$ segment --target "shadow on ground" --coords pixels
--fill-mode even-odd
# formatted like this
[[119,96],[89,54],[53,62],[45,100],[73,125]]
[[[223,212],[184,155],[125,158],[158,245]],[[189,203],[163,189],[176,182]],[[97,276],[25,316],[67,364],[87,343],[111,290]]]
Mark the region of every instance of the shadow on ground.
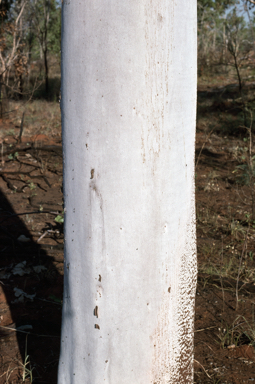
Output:
[[[6,162],[0,171],[0,338],[0,384],[11,383],[56,383],[60,343],[63,278],[63,238],[61,225],[54,221],[55,216],[62,211],[61,203],[62,197],[58,175],[45,170],[38,172],[31,164],[22,160],[20,148],[19,163],[13,159]],[[43,162],[51,157],[48,147],[47,152],[37,147],[36,152]],[[33,148],[25,152],[30,154],[29,160],[33,157]],[[32,180],[26,180],[27,172]],[[45,175],[46,180],[41,177]]]

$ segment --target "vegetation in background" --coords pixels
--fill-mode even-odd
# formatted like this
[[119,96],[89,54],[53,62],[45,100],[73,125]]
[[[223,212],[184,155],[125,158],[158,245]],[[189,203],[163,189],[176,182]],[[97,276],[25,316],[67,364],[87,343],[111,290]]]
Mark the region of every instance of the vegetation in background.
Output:
[[59,79],[56,82],[57,86],[54,85],[54,77],[59,78],[60,73],[60,51],[61,29],[61,10],[60,3],[55,0],[10,0],[0,3],[0,107],[0,117],[8,112],[7,100],[36,97],[42,96],[47,99],[52,100],[56,100],[59,93]]

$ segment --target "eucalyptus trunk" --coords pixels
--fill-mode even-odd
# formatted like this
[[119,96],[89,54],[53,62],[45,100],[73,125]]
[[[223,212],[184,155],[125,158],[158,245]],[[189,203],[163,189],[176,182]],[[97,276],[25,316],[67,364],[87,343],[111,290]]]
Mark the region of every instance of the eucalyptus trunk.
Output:
[[61,103],[63,131],[65,223],[65,267],[63,313],[58,384],[130,384],[193,383],[193,336],[196,277],[195,203],[194,192],[194,158],[196,99],[196,1],[152,0],[73,0],[63,2],[62,35],[62,99]]

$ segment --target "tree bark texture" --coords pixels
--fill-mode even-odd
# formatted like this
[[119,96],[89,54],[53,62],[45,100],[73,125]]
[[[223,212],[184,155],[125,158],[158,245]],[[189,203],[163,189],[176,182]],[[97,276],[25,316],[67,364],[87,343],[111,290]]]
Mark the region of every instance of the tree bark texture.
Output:
[[196,100],[196,1],[152,0],[63,0],[62,28],[62,99],[61,103],[63,132],[65,223],[65,268],[63,314],[58,384],[187,384],[193,382],[193,331],[196,278],[195,202],[194,195],[194,159]]

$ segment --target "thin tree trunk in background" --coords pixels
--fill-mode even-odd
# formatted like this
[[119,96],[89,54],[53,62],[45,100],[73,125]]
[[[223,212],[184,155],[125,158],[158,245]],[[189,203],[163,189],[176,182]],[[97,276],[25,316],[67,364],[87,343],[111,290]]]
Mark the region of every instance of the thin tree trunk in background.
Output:
[[9,104],[8,95],[6,89],[5,82],[4,84],[3,76],[0,75],[0,118],[4,119],[8,116]]
[[194,160],[196,97],[196,2],[186,0],[182,2],[171,0],[91,0],[83,1],[74,0],[63,3],[62,46],[62,99],[61,103],[63,130],[65,220],[65,270],[63,314],[58,384],[180,384],[191,384],[193,380],[193,334],[196,275],[195,208],[194,189]]
[[50,16],[50,2],[49,0],[45,0],[44,3],[44,29],[42,35],[43,36],[42,41],[43,52],[44,60],[45,80],[45,91],[48,99],[49,95],[49,76],[48,57],[48,28]]
[[44,57],[44,61],[45,77],[45,91],[48,98],[49,95],[49,82],[48,65],[47,49],[47,45],[44,49],[43,53]]

